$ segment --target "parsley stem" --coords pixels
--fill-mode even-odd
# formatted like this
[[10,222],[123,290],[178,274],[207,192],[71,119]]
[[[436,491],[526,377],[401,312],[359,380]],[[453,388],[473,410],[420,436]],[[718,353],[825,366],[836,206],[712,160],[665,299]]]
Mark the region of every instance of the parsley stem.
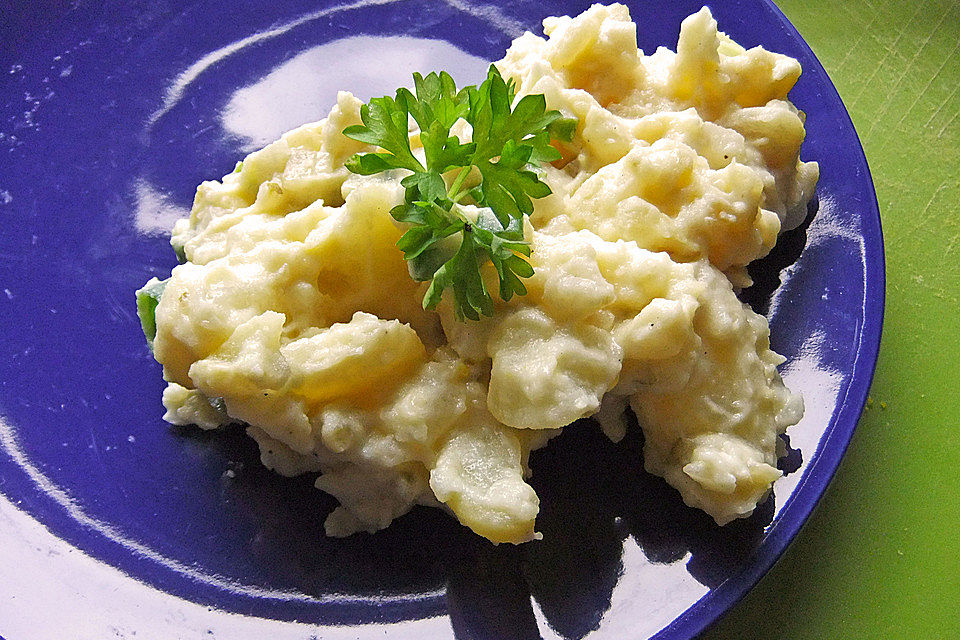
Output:
[[458,192],[463,183],[470,171],[473,165],[469,165],[462,168],[448,191],[447,196],[453,203],[457,203],[466,193],[467,191]]

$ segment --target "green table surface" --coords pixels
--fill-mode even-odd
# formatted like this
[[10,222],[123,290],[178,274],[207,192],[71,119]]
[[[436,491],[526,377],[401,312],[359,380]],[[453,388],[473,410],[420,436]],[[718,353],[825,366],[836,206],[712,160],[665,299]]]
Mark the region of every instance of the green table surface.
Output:
[[776,0],[825,66],[849,111],[866,152],[878,195],[885,242],[887,285],[886,309],[879,360],[867,407],[840,468],[816,510],[782,558],[743,601],[703,636],[703,640],[738,638],[908,638],[920,640],[960,638],[960,272],[960,0],[930,2],[897,0]]

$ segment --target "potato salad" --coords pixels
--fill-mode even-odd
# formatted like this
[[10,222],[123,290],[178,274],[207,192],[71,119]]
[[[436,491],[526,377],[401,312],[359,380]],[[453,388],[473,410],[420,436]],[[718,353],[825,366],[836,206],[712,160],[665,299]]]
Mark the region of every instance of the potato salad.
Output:
[[[572,422],[589,417],[616,443],[626,432],[625,412],[633,411],[644,433],[644,467],[676,488],[685,503],[709,513],[719,525],[751,514],[777,481],[778,437],[803,414],[802,400],[785,387],[776,368],[784,359],[770,349],[768,322],[738,300],[737,291],[752,284],[746,266],[771,251],[780,233],[802,222],[818,176],[817,164],[799,160],[805,117],[787,99],[802,70],[797,60],[759,48],[745,49],[723,34],[707,8],[683,20],[676,52],[662,48],[648,56],[637,49],[636,28],[625,5],[593,6],[579,16],[544,19],[544,38],[528,32],[516,39],[495,68],[520,97],[536,94],[576,126],[569,139],[551,141],[559,157],[532,170],[549,188],[515,230],[527,245],[532,274],[522,275],[524,294],[496,297],[479,320],[463,319],[448,288],[434,309],[424,304],[426,286],[396,244],[411,225],[392,215],[411,189],[405,168],[358,174],[346,166],[355,153],[377,155],[378,146],[343,133],[361,124],[361,100],[343,91],[326,119],[298,128],[243,160],[232,174],[199,185],[190,217],[175,223],[171,242],[183,260],[166,281],[151,280],[139,293],[144,327],[168,385],[163,394],[167,422],[212,429],[240,423],[259,446],[263,464],[282,475],[314,474],[317,487],[340,501],[324,524],[331,537],[381,530],[418,504],[444,508],[471,530],[495,543],[535,540],[539,499],[529,482],[529,456]],[[491,213],[483,198],[453,204],[465,221],[463,235]],[[478,286],[495,293],[499,268],[488,259],[477,262]],[[428,138],[411,119],[408,145],[422,163]],[[467,145],[476,129],[460,119],[450,136]],[[478,176],[448,172],[441,187]]]

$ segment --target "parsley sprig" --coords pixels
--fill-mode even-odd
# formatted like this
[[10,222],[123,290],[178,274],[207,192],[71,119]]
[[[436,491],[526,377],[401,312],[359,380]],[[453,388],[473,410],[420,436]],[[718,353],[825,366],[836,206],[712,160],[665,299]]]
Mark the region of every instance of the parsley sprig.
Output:
[[[432,280],[422,301],[425,310],[437,307],[446,288],[453,291],[455,313],[459,320],[493,314],[494,304],[481,275],[481,268],[488,260],[495,267],[499,280],[499,295],[505,301],[527,292],[521,279],[534,275],[529,261],[530,247],[523,237],[523,216],[533,212],[532,200],[552,193],[534,170],[543,163],[560,159],[561,155],[551,144],[551,140],[571,140],[577,122],[546,108],[544,95],[526,95],[514,104],[517,90],[512,79],[505,81],[492,64],[484,82],[457,90],[454,80],[447,72],[414,75],[414,92],[402,87],[394,95],[372,99],[360,109],[362,124],[345,128],[344,136],[380,147],[378,152],[354,154],[345,164],[351,172],[367,175],[398,169],[409,171],[402,181],[406,201],[390,210],[396,220],[412,225],[396,243],[410,263],[411,276],[420,281]],[[411,149],[409,123],[411,116],[419,127],[424,163]],[[449,131],[462,118],[472,129],[471,141],[464,143]],[[463,204],[479,205],[479,215],[468,213]],[[447,239],[459,234],[459,249]]]

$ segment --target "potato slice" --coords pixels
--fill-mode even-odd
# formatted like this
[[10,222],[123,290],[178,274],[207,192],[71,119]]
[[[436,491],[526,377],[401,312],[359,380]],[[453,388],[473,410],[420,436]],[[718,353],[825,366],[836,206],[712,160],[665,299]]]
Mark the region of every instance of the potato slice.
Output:
[[466,425],[451,432],[450,437],[440,449],[434,469],[430,472],[430,486],[439,501],[447,505],[461,522],[478,534],[498,543],[507,542],[517,544],[539,538],[534,529],[534,522],[539,509],[539,500],[533,489],[524,481],[523,452],[520,440],[511,428],[486,424],[482,421],[468,421]]
[[609,331],[583,324],[560,326],[540,309],[529,307],[520,309],[504,319],[492,334],[487,348],[493,361],[488,396],[488,408],[498,420],[512,427],[545,429],[560,428],[598,411],[602,395],[615,385],[621,368],[622,350]]
[[395,320],[383,320],[367,313],[356,312],[349,323],[338,323],[309,337],[298,339],[279,348],[290,369],[289,389],[313,402],[325,402],[344,397],[364,399],[390,390],[426,359],[425,349],[414,329]]

